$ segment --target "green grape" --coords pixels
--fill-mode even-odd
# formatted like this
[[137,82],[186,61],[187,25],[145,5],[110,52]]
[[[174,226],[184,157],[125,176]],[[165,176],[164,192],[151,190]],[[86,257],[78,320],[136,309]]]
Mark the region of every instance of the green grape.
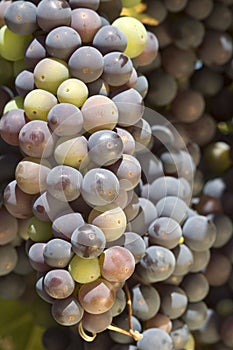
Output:
[[37,89],[30,91],[26,96],[24,100],[24,107],[23,107],[27,116],[30,120],[40,120],[47,121],[47,116],[51,108],[57,104],[57,100],[55,96],[51,93],[47,91],[40,89]]
[[104,205],[106,206],[97,207],[92,210],[88,218],[88,222],[99,227],[104,233],[106,237],[106,242],[110,242],[115,240],[122,236],[125,231],[127,223],[126,216],[124,212],[121,208],[114,204]]
[[218,142],[212,143],[207,146],[204,151],[204,159],[208,169],[212,171],[220,173],[225,171],[231,167],[232,166],[232,162],[230,156],[230,147],[227,143],[218,141],[220,142]]
[[17,77],[19,73],[28,68],[24,60],[24,58],[13,62],[13,73],[14,77]]
[[60,103],[61,102],[66,103],[70,103],[78,107],[82,106],[86,100],[88,96],[88,89],[86,85],[80,80],[75,78],[71,78],[62,82],[59,86],[57,90],[57,97]]
[[84,284],[87,283],[91,282],[99,278],[100,276],[100,269],[99,260],[98,258],[94,258],[88,259],[80,257],[76,255],[75,255],[70,262],[68,269],[72,277],[76,282]]
[[4,114],[11,110],[16,109],[23,109],[24,104],[24,100],[22,96],[16,96],[12,99],[4,106],[3,113]]
[[54,94],[56,94],[58,88],[60,84],[64,81],[69,78],[69,72],[67,63],[63,60],[56,58],[44,58],[37,64],[34,70],[34,76],[35,84],[37,88],[46,90]]
[[125,51],[123,52],[131,58],[132,58],[136,57],[141,54],[146,45],[147,41],[147,32],[144,26],[140,21],[135,18],[131,17],[122,17],[117,19],[111,24],[121,30],[126,36],[127,40],[128,43]]
[[12,62],[9,61],[0,56],[0,85],[3,85],[8,83],[13,77],[13,67]]
[[122,0],[121,3],[122,1],[122,6],[128,8],[133,7],[141,3],[141,0]]
[[29,219],[28,218],[27,228],[27,232],[30,238],[35,242],[40,242],[49,240],[53,236],[52,229],[52,224],[49,222],[45,222],[38,219],[34,216]]
[[24,58],[24,54],[25,48],[28,42],[32,39],[32,35],[19,35],[9,30],[5,24],[0,30],[0,55],[4,58],[10,61],[16,61]]
[[86,138],[83,136],[79,136],[81,137],[75,137],[70,139],[70,137],[61,137],[56,145],[54,153],[54,155],[56,162],[60,165],[65,165],[73,167],[79,169],[80,166],[82,162],[86,157],[88,153],[87,142]]

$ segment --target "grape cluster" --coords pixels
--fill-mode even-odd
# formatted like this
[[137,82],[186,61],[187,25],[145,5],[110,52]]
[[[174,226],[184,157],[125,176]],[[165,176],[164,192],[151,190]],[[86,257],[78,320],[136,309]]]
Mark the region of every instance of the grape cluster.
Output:
[[42,338],[44,350],[71,350],[75,348],[90,350],[157,350],[233,349],[232,256],[233,247],[232,182],[233,141],[232,136],[232,18],[233,2],[229,0],[186,0],[144,1],[147,13],[156,21],[157,25],[144,24],[132,15],[122,16],[125,11],[134,14],[139,12],[142,4],[139,0],[60,0],[22,1],[0,1],[0,142],[2,171],[0,175],[1,191],[0,226],[0,297],[7,299],[19,298],[24,301],[31,291],[31,279],[36,293],[49,308],[45,318],[53,317]]

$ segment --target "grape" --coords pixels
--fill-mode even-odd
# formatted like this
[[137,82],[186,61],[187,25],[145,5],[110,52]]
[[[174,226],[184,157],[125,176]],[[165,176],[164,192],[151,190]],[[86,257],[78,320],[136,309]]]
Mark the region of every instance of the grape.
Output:
[[4,276],[8,274],[13,271],[16,266],[18,258],[18,255],[16,250],[12,245],[8,244],[7,244],[3,246],[0,246],[0,276]]
[[19,298],[23,295],[26,289],[26,283],[22,278],[22,277],[12,272],[0,278],[0,297],[7,300],[11,299],[11,300]]
[[79,197],[81,191],[82,177],[81,173],[77,170],[68,166],[60,165],[53,168],[49,173],[46,180],[47,186],[47,191],[55,198],[62,201],[70,201],[74,200]]
[[206,344],[213,344],[217,343],[220,339],[219,329],[220,325],[220,320],[218,314],[212,309],[208,308],[207,313],[207,317],[204,323],[195,333],[201,343]]
[[137,77],[137,79],[136,83],[133,87],[135,90],[139,92],[143,99],[144,98],[145,98],[148,92],[148,88],[149,86],[147,78],[143,75],[141,75]]
[[127,39],[125,34],[119,29],[118,28],[111,25],[107,25],[105,26],[100,28],[95,35],[93,39],[92,45],[96,48],[104,55],[108,53],[113,51],[117,51],[124,52],[126,48],[127,44]]
[[24,59],[29,69],[34,69],[37,63],[38,63],[43,59],[46,57],[46,53],[45,42],[46,36],[44,35],[39,35],[31,40],[26,46],[25,48],[25,52]]
[[166,316],[161,313],[157,313],[155,316],[144,322],[144,329],[154,328],[158,328],[163,330],[169,334],[172,328],[172,323],[170,319]]
[[178,79],[187,77],[191,76],[194,70],[196,59],[196,57],[192,49],[185,50],[179,48],[174,45],[170,45],[164,49],[161,54],[162,56],[162,63],[164,68],[167,73]]
[[[108,130],[101,130],[95,132],[89,137],[88,142],[88,147],[89,151],[88,155],[92,161],[96,164],[101,166],[104,165],[109,165],[113,163],[118,160],[121,156],[123,152],[123,142],[120,136],[116,132]],[[101,159],[99,158],[101,153]]]
[[208,265],[210,258],[210,251],[208,248],[207,250],[199,251],[190,250],[192,251],[193,259],[193,263],[190,269],[190,272],[198,272],[202,270]]
[[60,139],[55,148],[54,155],[56,162],[61,165],[65,165],[79,169],[82,165],[82,163],[85,159],[88,153],[87,142],[86,138],[83,136],[78,136],[76,137],[71,137],[73,138],[66,137],[60,138]]
[[29,261],[32,267],[37,271],[42,272],[46,272],[52,269],[51,268],[51,267],[45,263],[43,252],[45,247],[46,243],[37,242],[39,243],[34,243],[30,248],[28,252]]
[[119,180],[120,187],[126,190],[127,191],[131,190],[137,186],[140,180],[141,174],[141,166],[139,162],[134,156],[127,154],[123,154],[120,160],[119,160],[115,163],[113,165],[109,166],[109,169],[114,172]]
[[10,214],[4,207],[1,207],[0,210],[0,246],[7,244],[14,240],[16,238],[18,231],[18,223],[17,219]]
[[226,31],[231,26],[232,20],[232,13],[228,7],[226,5],[218,3],[215,3],[213,9],[209,15],[205,20],[205,25],[206,23],[207,28],[215,29],[221,31]]
[[205,34],[205,29],[203,23],[189,16],[185,15],[184,15],[175,23],[175,27],[172,34],[175,45],[182,49],[187,50],[185,49],[199,47],[203,40],[203,38]]
[[125,232],[124,235],[125,240],[124,241],[124,247],[130,251],[134,257],[135,261],[135,263],[139,262],[140,260],[144,255],[146,251],[146,245],[144,241],[141,236],[134,232]]
[[35,88],[34,81],[34,76],[32,72],[28,70],[25,69],[18,74],[15,80],[15,87],[18,94],[23,97],[26,97],[27,94]]
[[71,236],[72,250],[79,256],[85,258],[95,258],[99,256],[103,251],[105,247],[106,239],[104,234],[102,230],[96,226],[89,224],[83,224],[85,225],[80,225],[74,230],[72,235]]
[[209,16],[213,8],[213,0],[188,0],[187,4],[184,10],[187,14],[198,20],[202,20]]
[[36,7],[35,5],[28,1],[19,1],[12,3],[6,10],[4,15],[4,19],[5,23],[9,29],[13,32],[17,34],[24,35],[28,35],[33,33],[38,28],[37,24],[37,20]]
[[188,0],[165,0],[165,5],[168,11],[173,12],[179,12],[183,10],[186,6]]
[[104,64],[102,78],[110,85],[116,87],[123,85],[128,82],[131,76],[133,69],[133,65],[131,60],[126,54],[119,52],[116,51],[105,54],[103,58],[104,60]]
[[59,103],[50,109],[50,110],[47,117],[49,128],[58,136],[69,136],[74,135],[81,131],[83,123],[83,117],[81,112],[80,109],[72,104],[66,103]]
[[70,241],[71,237],[71,236],[75,229],[77,229],[84,224],[84,221],[80,213],[73,213],[62,215],[55,219],[52,224],[53,235],[58,238],[59,238]]
[[133,191],[133,196],[131,200],[128,205],[124,208],[124,212],[126,216],[127,220],[127,222],[129,222],[135,218],[138,215],[140,208],[139,200],[137,195]]
[[68,103],[74,104],[75,106],[80,107],[83,105],[86,100],[88,96],[88,89],[86,85],[81,80],[74,78],[69,78],[61,83],[58,88],[57,91],[57,97],[59,102]]
[[94,258],[86,259],[81,257],[77,255],[75,255],[72,259],[69,264],[68,269],[72,277],[76,282],[84,284],[89,283],[96,280],[100,277],[100,267],[98,258]]
[[112,130],[116,125],[118,121],[118,111],[117,107],[113,101],[109,98],[105,96],[99,95],[95,95],[88,98],[83,105],[81,110],[83,114],[84,123],[83,125],[84,129],[90,133],[100,130],[104,129],[108,129]]
[[80,36],[83,43],[90,43],[98,30],[100,29],[101,25],[101,21],[100,16],[96,12],[91,9],[83,8],[79,8],[72,10],[71,17],[71,27],[77,31]]
[[67,242],[62,239],[56,238],[54,238],[47,242],[45,246],[43,251],[44,259],[47,264],[52,267],[58,268],[62,268],[67,266],[73,255],[73,253],[71,249],[71,244]]
[[191,80],[192,88],[196,90],[202,94],[206,96],[212,96],[216,94],[222,89],[223,85],[223,79],[222,75],[208,67],[204,66],[204,67],[200,69],[195,71],[191,78]]
[[[104,14],[103,15],[108,19],[109,22],[113,22],[116,18],[118,18],[122,10],[122,1],[120,0],[108,0],[106,1],[100,1],[99,12]],[[113,12],[113,8],[114,6],[114,10]]]
[[1,56],[5,59],[13,62],[24,58],[24,51],[27,44],[32,38],[31,34],[29,35],[20,35],[13,32],[5,25],[0,28],[0,48]]
[[155,219],[150,225],[148,229],[149,239],[150,243],[154,245],[154,244],[158,244],[170,249],[176,247],[179,242],[182,235],[182,230],[180,226],[176,221],[171,218],[167,217],[162,217]]
[[230,316],[224,320],[220,330],[221,337],[223,341],[223,343],[227,346],[232,347],[233,345],[233,339],[232,335],[233,325],[233,317],[232,315]]
[[44,58],[38,63],[37,64],[34,69],[34,78],[35,84],[38,89],[42,89],[47,91],[53,94],[56,94],[58,88],[62,82],[67,80],[69,77],[69,71],[67,63],[63,60],[56,58]]
[[201,94],[193,90],[188,89],[190,90],[187,90],[179,91],[177,95],[173,101],[172,102],[172,111],[176,119],[183,122],[188,123],[196,121],[201,116],[204,111],[205,106],[205,102]]
[[192,250],[201,251],[208,249],[213,246],[213,245],[215,241],[217,232],[215,224],[208,218],[204,216],[200,215],[196,216],[195,216],[188,218],[183,227],[183,234],[186,243]]
[[31,120],[39,119],[40,120],[47,121],[47,116],[51,108],[57,104],[57,100],[55,96],[50,92],[42,89],[36,89],[31,91],[25,96],[24,103],[24,108],[26,116]]
[[0,131],[2,139],[9,144],[15,146],[19,145],[19,133],[22,128],[26,123],[24,111],[23,109],[12,109],[4,114],[1,119],[0,122]]
[[[52,270],[47,272],[44,278],[43,282],[45,290],[48,294],[50,296],[56,299],[63,299],[68,297],[72,294],[74,290],[75,284],[69,272],[63,269],[55,269],[57,270]],[[44,250],[47,247],[45,246]]]
[[39,242],[47,240],[51,238],[52,236],[52,228],[51,223],[42,221],[37,218],[34,216],[28,220],[27,226],[28,224],[27,231],[27,232],[30,238],[35,242]]
[[42,336],[42,343],[45,349],[48,350],[52,350],[54,346],[57,350],[62,350],[67,349],[70,343],[70,335],[67,331],[67,330],[63,328],[53,327],[48,327],[44,332]]
[[152,107],[163,106],[169,104],[175,97],[177,93],[177,84],[174,78],[170,75],[165,72],[160,71],[158,70],[154,70],[150,76],[148,76],[148,80],[150,88],[147,95],[148,101],[151,105]]
[[189,134],[190,138],[196,143],[201,146],[205,146],[207,144],[211,141],[212,141],[216,133],[216,123],[213,118],[209,115],[208,114],[204,114],[197,120],[196,121],[189,124],[185,125],[185,128]]
[[188,208],[185,202],[181,199],[177,197],[173,196],[168,196],[161,199],[157,202],[156,207],[158,214],[159,217],[164,217],[162,216],[170,217],[179,223],[182,223],[185,219],[187,215],[187,210]]
[[115,103],[118,109],[119,114],[118,125],[122,127],[126,127],[132,125],[133,125],[139,121],[142,116],[144,112],[144,106],[142,97],[135,89],[131,88],[122,92],[113,97],[112,101]]
[[69,3],[72,9],[77,8],[83,7],[92,9],[93,10],[97,10],[99,6],[100,2],[100,0],[69,0]]
[[185,312],[182,316],[182,318],[184,321],[188,326],[191,331],[199,329],[204,323],[207,317],[207,307],[205,303],[203,302],[199,302],[195,303],[189,303]]
[[150,184],[149,191],[149,198],[152,202],[156,204],[158,201],[167,196],[176,196],[180,198],[184,198],[184,187],[182,183],[177,178],[170,176],[164,176],[156,179]]
[[215,224],[217,230],[216,237],[215,241],[212,247],[217,248],[223,247],[229,241],[232,236],[233,231],[233,227],[232,220],[227,216],[223,214],[217,213],[215,214],[210,214],[206,217],[209,219]]
[[3,203],[7,210],[10,214],[17,218],[22,219],[28,218],[32,216],[32,203],[34,199],[34,197],[35,196],[24,193],[17,185],[16,180],[13,180],[5,187],[4,192],[3,199]]
[[175,268],[175,256],[171,251],[166,248],[158,246],[151,246],[146,249],[145,254],[140,261],[136,266],[136,274],[142,282],[147,284],[149,283],[153,283],[167,279],[173,272]]
[[[119,332],[110,331],[109,333],[111,338],[113,339],[115,343],[122,344],[128,344],[133,343],[133,338],[127,335],[119,333]],[[128,329],[129,325],[129,317],[126,312],[121,313],[119,316],[114,318],[114,325],[124,329]],[[134,331],[141,332],[142,328],[141,324],[138,319],[134,316],[132,316],[132,328]]]
[[49,221],[53,221],[60,216],[63,215],[71,213],[72,211],[70,207],[67,203],[68,202],[63,202],[56,199],[52,196],[46,191],[36,198],[33,204],[33,212],[34,214],[39,220],[47,222]]
[[193,257],[192,252],[189,248],[189,247],[184,244],[181,244],[179,245],[173,249],[173,253],[175,257],[176,261],[175,270],[174,268],[173,274],[176,276],[183,276],[187,274],[190,270],[193,263]]
[[104,63],[103,57],[99,51],[93,47],[89,46],[83,46],[74,51],[69,59],[68,63],[69,69],[71,76],[77,78],[81,80],[85,83],[89,83],[94,81],[101,76],[103,71]]
[[82,186],[81,190],[82,196],[87,203],[92,206],[102,206],[113,202],[119,193],[119,182],[117,177],[113,173],[105,169],[97,168],[91,170],[87,172],[83,179]]
[[107,311],[101,314],[93,314],[86,312],[85,311],[82,320],[82,324],[85,329],[90,332],[94,333],[98,333],[102,332],[111,324],[112,320],[112,315],[110,310]]
[[84,311],[78,301],[72,296],[68,297],[68,298],[60,300],[56,300],[52,305],[52,315],[56,322],[64,326],[71,326],[75,325],[82,319]]
[[209,291],[209,285],[207,280],[203,274],[201,273],[197,273],[193,274],[189,274],[185,276],[181,284],[182,289],[184,290],[188,298],[189,302],[198,302],[204,299],[207,295]]
[[160,307],[160,298],[159,294],[155,288],[149,285],[142,285],[140,284],[132,288],[132,307],[133,315],[137,317],[140,321],[145,321],[151,318],[156,315]]
[[146,119],[141,118],[133,125],[129,127],[128,126],[128,131],[131,133],[135,140],[136,145],[135,150],[137,152],[143,151],[144,152],[149,146],[152,139],[152,133],[150,124],[145,120]]
[[129,227],[131,231],[137,233],[141,236],[147,232],[148,228],[151,223],[158,215],[157,216],[157,211],[153,203],[147,199],[145,198],[140,198],[139,196],[139,203],[140,205],[139,212],[135,219],[133,219],[130,223]]
[[126,296],[124,291],[121,287],[120,289],[116,291],[115,297],[115,301],[110,311],[113,317],[120,315],[122,313],[126,306]]
[[[172,339],[173,343],[174,349],[185,349],[185,347],[189,340],[190,333],[187,325],[181,321],[180,320],[177,320],[173,321],[173,327],[170,335]],[[187,347],[186,348],[187,350]]]
[[133,155],[132,154],[134,153],[135,149],[135,141],[133,137],[126,129],[122,128],[116,127],[116,133],[120,136],[123,143],[123,148],[122,153],[127,154]]
[[149,65],[154,61],[157,56],[158,52],[159,45],[158,40],[154,33],[147,31],[147,38],[146,45],[140,55],[139,55],[135,58],[135,62],[137,66],[142,67]]
[[47,52],[50,56],[58,58],[62,60],[67,61],[76,49],[78,49],[81,45],[81,39],[77,31],[76,32],[73,28],[66,26],[60,26],[56,28],[55,28],[51,31],[50,31],[46,37],[45,45],[46,47]]
[[0,4],[0,26],[1,28],[4,24],[5,26],[5,23],[4,16],[7,9],[11,4],[12,2],[11,0],[7,0],[5,1],[1,1]]
[[109,96],[110,89],[108,84],[101,78],[99,78],[93,82],[87,84],[87,85],[89,92],[89,96],[98,95],[103,95],[107,97]]
[[121,30],[125,35],[127,39],[127,46],[124,52],[127,55],[131,58],[133,58],[141,54],[146,45],[147,39],[147,32],[144,26],[140,21],[135,18],[131,17],[122,17],[117,19],[111,24]]
[[228,33],[224,33],[214,30],[208,30],[205,34],[202,44],[198,47],[198,55],[205,65],[210,66],[220,65],[225,64],[229,60],[232,55],[233,47],[231,38]]
[[21,129],[19,135],[19,145],[21,150],[27,155],[32,157],[41,158],[45,158],[49,157],[52,153],[54,145],[54,140],[50,131],[45,121],[37,120],[33,120],[24,125]]
[[71,9],[67,1],[63,0],[59,1],[53,0],[43,0],[41,1],[40,1],[37,7],[37,22],[40,27],[43,31],[48,32],[52,30],[52,29],[62,25],[69,25],[71,21]]
[[84,310],[92,314],[100,314],[110,310],[114,303],[115,297],[115,293],[110,283],[103,279],[98,279],[98,280],[82,285],[79,290],[78,295],[79,301]]
[[15,170],[15,177],[18,187],[24,192],[30,194],[37,194],[44,191],[46,188],[46,179],[50,171],[49,167],[46,163],[44,164],[39,160],[35,158],[29,159],[31,158],[25,158],[19,162]]
[[131,252],[126,248],[118,246],[114,246],[109,248],[104,251],[102,256],[100,260],[101,270],[101,275],[107,280],[111,282],[123,282],[129,278],[133,274],[135,266],[135,261],[133,256]]
[[214,286],[215,287],[224,285],[228,280],[231,273],[232,267],[229,258],[222,253],[217,250],[215,250],[211,252],[211,254],[210,259],[208,264],[204,270],[204,274],[207,279],[210,286]]
[[153,350],[156,343],[156,348],[159,350],[172,350],[173,346],[171,337],[164,331],[162,329],[156,328],[151,328],[147,330],[146,330],[142,333],[143,337],[143,338],[138,341],[137,344],[137,349],[140,350]]
[[185,293],[180,287],[168,285],[164,284],[164,285],[159,286],[158,290],[161,298],[161,311],[164,315],[168,316],[170,320],[173,320],[178,318],[182,316],[186,309],[188,303],[188,299]]

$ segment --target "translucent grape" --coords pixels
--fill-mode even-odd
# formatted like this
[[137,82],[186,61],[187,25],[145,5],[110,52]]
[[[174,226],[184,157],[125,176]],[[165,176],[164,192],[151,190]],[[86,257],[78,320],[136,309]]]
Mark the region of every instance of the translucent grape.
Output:
[[80,107],[83,105],[86,100],[88,96],[88,89],[86,85],[80,80],[75,78],[71,78],[62,82],[59,86],[57,90],[57,97],[59,101],[59,102],[68,103],[74,104],[75,106]]
[[30,91],[26,96],[24,100],[24,108],[26,116],[31,120],[37,119],[47,121],[47,115],[51,108],[57,104],[57,100],[55,96],[51,93],[42,89],[37,89]]
[[68,269],[73,279],[77,282],[83,284],[89,283],[96,280],[100,277],[100,267],[98,258],[94,258],[86,259],[81,257],[77,255],[75,255],[72,259],[69,264]]
[[27,224],[27,232],[29,236],[34,242],[38,242],[45,241],[51,238],[52,238],[52,227],[51,223],[42,221],[37,218],[32,216],[28,221]]
[[117,19],[111,24],[121,30],[125,35],[127,39],[127,46],[124,52],[127,55],[131,58],[133,58],[141,54],[146,45],[147,41],[147,32],[144,26],[140,21],[135,18],[131,17],[122,17]]

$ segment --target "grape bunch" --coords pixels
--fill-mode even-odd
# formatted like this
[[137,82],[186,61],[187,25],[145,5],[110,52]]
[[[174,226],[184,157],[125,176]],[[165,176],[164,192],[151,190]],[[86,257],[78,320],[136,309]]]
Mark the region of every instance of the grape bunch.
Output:
[[[48,0],[22,1],[0,1],[0,128],[3,171],[0,176],[1,189],[0,230],[0,297],[4,299],[17,299],[33,304],[40,297],[45,329],[42,339],[44,350],[93,350],[157,350],[233,349],[232,261],[233,240],[232,205],[232,82],[232,0],[167,0],[163,1],[115,0]],[[144,6],[148,17],[139,17]],[[153,25],[147,20],[153,18]]]

